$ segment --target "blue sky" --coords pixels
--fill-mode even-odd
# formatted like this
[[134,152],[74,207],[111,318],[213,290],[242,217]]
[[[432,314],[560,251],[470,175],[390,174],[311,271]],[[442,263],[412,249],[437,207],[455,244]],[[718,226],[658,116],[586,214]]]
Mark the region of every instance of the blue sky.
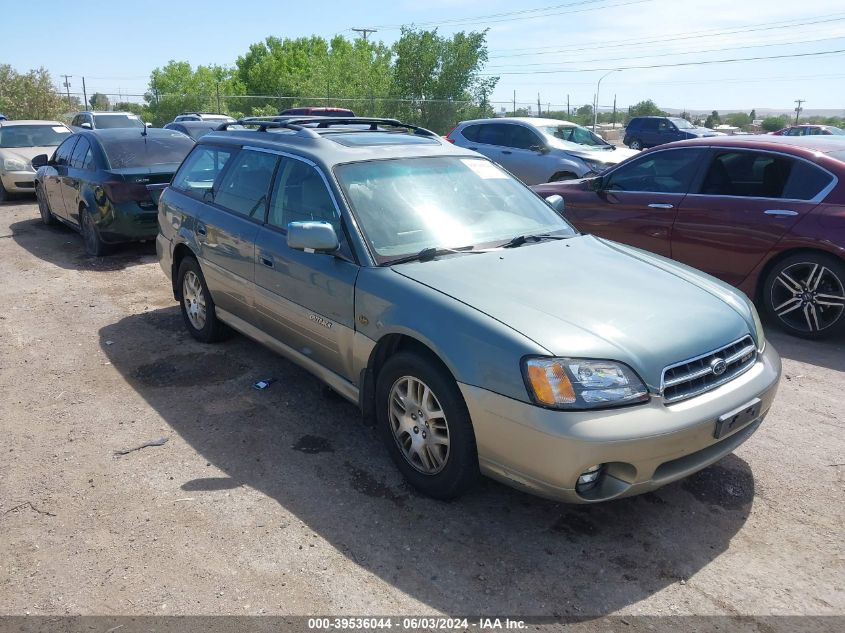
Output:
[[625,67],[603,79],[599,103],[610,106],[615,93],[620,108],[651,97],[663,108],[710,109],[793,108],[795,99],[806,99],[805,108],[845,110],[845,53],[720,64],[649,68],[630,68],[733,58],[783,56],[845,49],[845,4],[840,0],[805,0],[797,3],[767,0],[568,0],[526,0],[525,4],[495,0],[396,0],[387,3],[364,0],[319,3],[266,1],[181,3],[146,0],[99,2],[73,2],[14,2],[2,7],[3,37],[0,41],[0,61],[22,71],[44,65],[59,83],[61,74],[71,74],[71,92],[81,91],[81,76],[86,76],[87,92],[143,94],[152,69],[174,59],[193,63],[231,65],[253,43],[269,35],[284,37],[343,34],[353,37],[352,27],[379,27],[374,37],[390,43],[398,36],[400,23],[437,24],[442,34],[489,27],[489,61],[485,72],[502,76],[493,100],[510,103],[516,89],[518,102],[536,104],[538,91],[544,107],[566,105],[567,94],[573,106],[592,102],[597,80],[609,69]]

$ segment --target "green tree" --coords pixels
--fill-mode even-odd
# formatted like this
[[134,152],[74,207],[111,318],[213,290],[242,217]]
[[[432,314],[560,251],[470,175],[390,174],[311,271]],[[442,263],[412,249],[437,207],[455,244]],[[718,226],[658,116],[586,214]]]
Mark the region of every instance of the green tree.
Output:
[[712,129],[714,127],[721,124],[721,118],[718,111],[714,110],[705,120],[704,127]]
[[25,74],[20,74],[7,64],[0,64],[0,111],[11,119],[58,119],[68,110],[74,106],[73,102],[69,103],[58,94],[48,71],[43,68],[31,70]]
[[768,117],[763,120],[762,125],[763,130],[769,132],[776,131],[784,127],[788,124],[786,119],[783,117]]
[[110,108],[110,101],[107,95],[102,93],[96,92],[90,97],[89,102],[92,110],[99,111],[108,111]]
[[735,126],[741,128],[745,128],[750,126],[752,120],[749,114],[742,112],[734,113],[727,114],[724,121],[730,125]]
[[144,106],[140,104],[132,102],[118,102],[114,104],[114,111],[130,112],[139,115],[143,118],[144,112]]
[[653,100],[649,99],[640,102],[629,108],[629,117],[640,116],[665,116],[667,113],[663,111],[657,106]]
[[749,115],[750,120],[752,121],[757,119],[756,110],[757,109],[752,109]]
[[208,111],[228,113],[237,113],[237,103],[229,104],[234,100],[225,97],[243,95],[243,88],[231,69],[215,65],[209,66],[198,65],[195,70],[188,62],[171,60],[166,66],[152,70],[148,91],[145,95],[146,107],[150,121],[158,125],[169,122],[182,111]]
[[448,37],[440,36],[436,30],[419,30],[403,27],[400,38],[393,46],[394,58],[391,75],[391,95],[397,99],[395,106],[396,114],[405,120],[417,123],[443,134],[460,120],[493,113],[488,98],[498,81],[497,77],[481,78],[480,72],[488,57],[486,39],[487,32],[460,32]]

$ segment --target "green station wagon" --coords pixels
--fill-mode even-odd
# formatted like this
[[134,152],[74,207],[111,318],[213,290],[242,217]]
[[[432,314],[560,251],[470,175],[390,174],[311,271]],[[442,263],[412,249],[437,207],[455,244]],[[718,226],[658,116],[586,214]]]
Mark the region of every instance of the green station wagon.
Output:
[[766,341],[754,306],[741,292],[707,275],[667,259],[576,231],[556,210],[562,200],[544,201],[496,164],[467,149],[456,147],[429,131],[387,119],[293,119],[251,123],[255,129],[222,130],[202,136],[159,199],[158,253],[190,333],[200,341],[215,342],[231,327],[269,347],[316,375],[374,419],[394,462],[411,484],[431,496],[448,499],[466,491],[481,473],[533,493],[570,502],[594,502],[646,492],[700,470],[734,450],[754,433],[773,404],[781,369],[779,355]]

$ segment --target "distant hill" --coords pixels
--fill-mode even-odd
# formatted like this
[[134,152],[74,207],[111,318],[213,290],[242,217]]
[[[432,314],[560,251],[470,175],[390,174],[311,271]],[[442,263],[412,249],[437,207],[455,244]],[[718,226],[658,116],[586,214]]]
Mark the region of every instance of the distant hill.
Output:
[[[801,113],[801,117],[808,117],[817,116],[822,117],[845,116],[845,108],[835,109],[812,109],[804,108]],[[763,118],[782,115],[791,116],[795,115],[794,109],[785,109],[763,108],[758,107],[754,110],[758,118]],[[704,116],[711,114],[712,110],[691,109],[686,111],[695,116],[701,115]],[[720,115],[724,115],[739,112],[749,113],[752,107],[744,110],[732,109],[718,110]],[[684,110],[677,108],[661,108],[672,115],[680,115]]]

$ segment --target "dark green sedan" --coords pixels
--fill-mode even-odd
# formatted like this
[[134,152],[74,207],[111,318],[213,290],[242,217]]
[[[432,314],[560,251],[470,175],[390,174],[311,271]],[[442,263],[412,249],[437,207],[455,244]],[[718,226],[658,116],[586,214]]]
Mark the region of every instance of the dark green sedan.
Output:
[[86,252],[90,255],[102,256],[111,244],[155,238],[158,232],[157,217],[157,191],[152,191],[146,185],[167,184],[194,144],[192,139],[178,132],[160,129],[121,128],[81,132],[68,137],[49,158],[45,153],[32,159],[32,164],[36,169],[35,190],[42,219],[47,225],[59,221],[81,232]]

